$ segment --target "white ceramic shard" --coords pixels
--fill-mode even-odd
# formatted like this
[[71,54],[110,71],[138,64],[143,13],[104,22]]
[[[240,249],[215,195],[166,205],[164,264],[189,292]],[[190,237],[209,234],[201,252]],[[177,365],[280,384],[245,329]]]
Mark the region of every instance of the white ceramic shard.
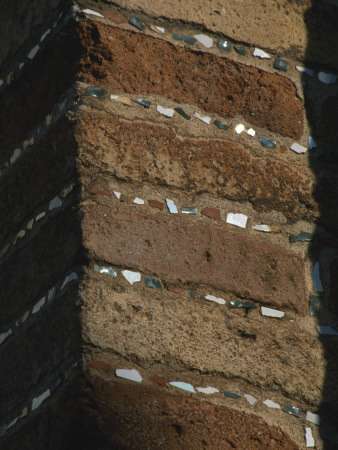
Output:
[[225,304],[226,302],[223,298],[219,298],[213,295],[209,295],[209,294],[205,296],[205,298],[206,300],[215,302],[219,304]]
[[245,394],[244,396],[249,403],[250,405],[254,405],[257,401],[257,399],[251,395],[249,394]]
[[82,10],[82,12],[89,15],[93,15],[99,17],[104,18],[104,16],[97,12],[90,9],[86,9]]
[[309,448],[313,448],[315,447],[315,443],[314,439],[312,435],[312,431],[310,427],[305,427],[305,435],[306,447]]
[[139,372],[135,369],[116,369],[115,372],[116,376],[119,377],[129,380],[141,383],[142,381],[142,377]]
[[10,163],[12,164],[18,159],[21,154],[21,150],[20,148],[16,148],[11,158],[10,159]]
[[57,196],[55,198],[50,201],[49,207],[49,211],[50,211],[59,207],[63,204],[62,203],[61,199]]
[[312,77],[314,72],[313,71],[313,70],[303,67],[299,66],[296,66],[296,70],[302,73],[306,73],[308,75]]
[[332,74],[323,72],[319,72],[318,75],[319,80],[324,83],[327,84],[333,84],[336,82],[337,78],[338,77]]
[[17,240],[23,238],[25,236],[26,232],[25,230],[20,230],[17,234],[14,240],[14,244],[16,244]]
[[290,148],[295,152],[299,154],[304,153],[307,151],[307,148],[297,143],[293,143]]
[[203,45],[207,48],[212,48],[213,46],[213,40],[211,37],[201,34],[197,35],[194,35],[194,38]]
[[117,95],[111,95],[110,98],[111,100],[115,100],[119,98],[118,97]]
[[159,105],[157,105],[157,111],[161,114],[167,117],[173,117],[174,114],[174,110],[170,108],[165,108]]
[[306,416],[306,420],[316,425],[320,425],[320,416],[317,414],[313,413],[309,411],[307,411]]
[[113,276],[113,277],[117,277],[117,273],[115,269],[111,267],[99,266],[98,264],[94,264],[94,271],[95,271],[102,274],[107,274]]
[[194,115],[195,118],[197,118],[203,122],[207,124],[210,124],[211,120],[211,117],[207,116],[201,116],[199,113],[195,112]]
[[309,136],[308,139],[308,143],[309,149],[312,149],[317,147],[317,145],[313,138],[311,137],[313,136]]
[[277,318],[281,318],[284,317],[285,313],[279,310],[269,308],[261,306],[261,314],[264,316]]
[[72,184],[62,190],[62,197],[66,197],[73,189],[74,187],[74,183],[72,183]]
[[41,36],[40,41],[41,42],[45,41],[44,40],[51,31],[51,29],[49,29]]
[[131,271],[127,270],[123,270],[125,271],[122,271],[122,274],[125,278],[130,284],[133,284],[137,282],[140,282],[141,278],[141,274],[138,272]]
[[263,402],[267,407],[275,409],[280,409],[280,405],[277,403],[276,403],[271,400],[268,399]]
[[252,128],[251,128],[247,130],[247,134],[254,137],[256,133],[256,131]]
[[19,63],[18,68],[19,66],[19,70],[22,70],[23,66],[24,68],[24,63]]
[[12,333],[12,329],[7,330],[9,331],[0,334],[0,346],[7,338],[7,337],[11,335]]
[[32,403],[32,407],[31,409],[32,411],[39,407],[43,402],[45,400],[50,396],[50,389],[47,389],[46,391],[39,396],[34,398],[33,397]]
[[169,382],[169,384],[175,387],[192,393],[196,393],[194,387],[189,383],[187,383],[178,381],[176,382]]
[[32,313],[33,314],[37,313],[43,306],[45,304],[46,298],[44,297],[42,298],[35,304],[33,308]]
[[255,48],[254,53],[253,51],[253,56],[258,57],[262,59],[269,59],[272,57],[269,54],[262,50],[258,48]]
[[156,30],[157,30],[161,33],[164,34],[165,30],[165,28],[157,26],[155,26]]
[[14,426],[17,422],[19,418],[17,417],[14,419],[6,426],[6,430],[7,430]]
[[317,326],[317,330],[318,330],[320,334],[325,335],[338,335],[338,332],[337,332],[329,326]]
[[43,212],[39,214],[35,217],[36,222],[43,218],[46,214],[47,213]]
[[166,199],[167,206],[170,213],[173,214],[178,214],[178,212],[177,208],[175,204],[172,200],[168,199]]
[[226,222],[230,224],[235,225],[242,228],[246,228],[247,221],[248,217],[247,216],[243,214],[239,214],[229,213],[227,216]]
[[235,128],[235,130],[237,134],[241,134],[245,129],[244,125],[242,124],[238,124]]
[[39,50],[39,45],[35,45],[28,54],[27,56],[29,59],[33,59]]
[[250,227],[253,229],[257,231],[266,232],[271,232],[271,228],[267,225],[263,224],[264,225],[257,225]]
[[144,200],[140,198],[136,197],[133,201],[134,204],[144,205]]
[[211,394],[218,393],[220,391],[216,388],[212,387],[209,386],[205,388],[201,387],[198,387],[196,388],[198,392],[199,392],[209,395],[207,394]]
[[78,278],[78,276],[76,272],[72,272],[71,274],[66,277],[61,287],[61,290],[70,282],[73,280],[77,280]]
[[34,221],[34,218],[30,220],[27,224],[27,229],[30,230],[32,229]]
[[314,289],[316,292],[323,292],[323,288],[320,276],[319,269],[319,264],[317,261],[314,265],[313,270],[313,274],[312,272],[313,277],[313,281]]
[[121,196],[121,193],[116,191],[114,191],[114,194],[119,200]]
[[56,287],[54,286],[50,289],[49,289],[47,297],[47,301],[49,302],[53,300],[55,296],[56,292]]

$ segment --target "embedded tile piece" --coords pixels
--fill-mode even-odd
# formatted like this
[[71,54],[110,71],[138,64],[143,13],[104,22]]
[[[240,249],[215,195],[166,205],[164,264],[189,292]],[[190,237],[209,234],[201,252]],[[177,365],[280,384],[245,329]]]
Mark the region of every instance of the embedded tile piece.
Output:
[[178,294],[182,295],[188,298],[192,298],[194,297],[192,292],[189,288],[188,290],[175,286],[172,286],[168,288],[169,291]]
[[338,332],[337,332],[332,328],[329,326],[317,326],[317,329],[320,334],[325,335],[338,335]]
[[10,159],[10,163],[12,164],[18,159],[21,154],[21,150],[20,148],[16,148],[14,152]]
[[315,295],[311,295],[310,298],[310,309],[309,307],[310,315],[313,317],[317,317],[319,309],[320,303],[320,297]]
[[3,247],[0,251],[0,258],[7,252],[10,246],[9,242],[8,244]]
[[228,130],[229,128],[230,127],[223,122],[219,120],[215,120],[214,123],[217,127],[224,130]]
[[119,200],[121,196],[121,193],[116,191],[114,191],[114,194]]
[[10,72],[7,76],[7,84],[10,85],[13,80],[13,74],[14,76],[13,72]]
[[290,148],[295,152],[299,154],[304,153],[307,151],[307,148],[297,143],[293,143]]
[[228,391],[224,391],[224,395],[229,398],[235,399],[239,399],[241,396],[238,394]]
[[159,376],[155,375],[151,376],[149,376],[149,378],[152,382],[153,381],[159,385],[166,387],[167,385],[166,380],[163,378]]
[[11,421],[6,427],[6,430],[9,429],[16,424],[19,418],[17,417]]
[[24,323],[26,321],[30,314],[30,311],[26,311],[15,323],[15,326],[18,327]]
[[165,28],[157,26],[155,26],[155,29],[161,33],[164,34],[165,32]]
[[213,295],[209,295],[209,294],[204,297],[207,300],[215,302],[222,305],[226,303],[226,302],[223,298],[219,298]]
[[201,393],[208,394],[206,395],[211,394],[217,393],[220,391],[216,388],[212,387],[209,386],[205,388],[201,387],[197,387],[196,390]]
[[296,66],[296,70],[302,73],[306,73],[307,75],[312,77],[314,73],[315,72],[311,69],[305,68],[306,67]]
[[322,82],[326,84],[333,84],[336,82],[337,78],[335,75],[323,72],[319,72],[318,75],[318,79]]
[[40,45],[35,45],[28,54],[27,56],[29,59],[33,59],[36,55],[38,52],[40,47],[38,46]]
[[138,29],[142,31],[145,29],[145,26],[141,20],[135,16],[132,16],[129,21],[129,23]]
[[250,302],[240,301],[235,300],[231,300],[229,303],[230,308],[245,308],[256,309],[257,307],[254,303]]
[[55,198],[50,201],[49,207],[49,211],[50,211],[59,207],[62,206],[62,202],[60,198],[57,195]]
[[237,134],[241,134],[245,129],[244,125],[242,124],[238,124],[235,128],[235,130]]
[[66,277],[61,287],[61,290],[70,282],[74,280],[78,280],[78,276],[76,272],[72,272],[71,274]]
[[280,318],[284,317],[285,313],[279,310],[269,308],[261,306],[261,314],[264,316],[276,318]]
[[103,361],[90,361],[90,364],[89,364],[91,368],[103,370],[107,372],[109,372],[111,369],[111,367],[107,362]]
[[207,48],[212,48],[213,46],[213,40],[211,37],[201,34],[197,35],[194,35],[194,38],[203,45]]
[[11,327],[8,331],[0,334],[0,346],[7,338],[7,337],[11,335],[12,334],[12,330]]
[[287,72],[288,66],[288,62],[282,59],[278,58],[277,58],[274,63],[274,65],[273,67],[278,70],[281,70]]
[[162,202],[155,200],[148,200],[149,205],[152,207],[163,210],[165,205],[164,202]]
[[190,37],[182,34],[177,34],[173,33],[172,36],[174,40],[183,41],[191,45],[194,45],[196,43],[196,39]]
[[145,283],[147,287],[150,287],[159,290],[163,290],[163,285],[161,280],[149,277],[144,277]]
[[320,416],[317,414],[313,413],[309,411],[307,411],[306,416],[306,420],[316,425],[320,425]]
[[257,225],[250,227],[253,229],[257,231],[266,232],[271,232],[271,228],[267,225],[263,225],[265,224],[261,225]]
[[99,272],[97,273],[106,274],[115,277],[117,277],[117,273],[115,269],[111,267],[101,266],[95,263],[94,266],[94,271]]
[[44,40],[51,31],[51,29],[49,29],[44,33],[43,34],[40,39],[40,42],[43,42]]
[[47,213],[43,212],[39,214],[35,217],[36,222],[43,218],[46,214]]
[[107,10],[102,12],[105,18],[110,19],[115,23],[117,24],[121,24],[126,22],[126,18],[124,16],[117,12],[115,11]]
[[39,396],[35,397],[32,401],[32,405],[31,409],[32,411],[38,408],[44,401],[45,400],[50,396],[50,389],[47,389],[46,391]]
[[253,56],[260,57],[258,58],[265,59],[269,59],[272,57],[269,54],[262,50],[258,48],[255,48],[254,53],[253,51]]
[[273,139],[262,137],[258,137],[260,143],[262,147],[269,148],[276,148],[276,141]]
[[299,408],[287,405],[283,407],[283,411],[298,418],[302,417],[301,416],[301,409]]
[[146,108],[150,108],[151,102],[141,99],[132,99],[132,101]]
[[90,9],[85,9],[83,10],[82,11],[82,12],[88,15],[92,15],[102,18],[103,18],[105,17],[101,14],[97,12]]
[[26,232],[25,230],[20,230],[15,237],[14,242],[15,245],[16,243],[19,239],[21,239],[25,236]]
[[182,207],[181,209],[182,213],[187,214],[191,214],[196,215],[198,210],[197,209],[196,207]]
[[[111,94],[111,99],[128,106],[132,106],[132,104],[130,98],[128,97],[112,96]],[[116,97],[117,98],[112,98],[112,97]]]
[[136,197],[133,201],[134,204],[143,205],[144,205],[144,200],[140,198]]
[[28,412],[28,408],[26,407],[24,407],[21,412],[19,416],[17,417],[21,418],[27,416]]
[[44,305],[46,300],[46,298],[44,297],[42,298],[35,304],[33,308],[32,313],[33,314],[37,313]]
[[74,183],[72,183],[72,184],[62,190],[62,197],[66,197],[73,189],[74,187]]
[[170,108],[165,108],[159,105],[157,105],[157,111],[161,114],[167,117],[173,117],[174,114],[174,110]]
[[313,136],[309,136],[308,139],[308,145],[310,150],[317,147],[317,145],[313,138],[311,137]]
[[203,122],[207,124],[210,124],[211,120],[211,117],[207,116],[201,116],[199,113],[195,112],[194,115],[195,118],[197,118]]
[[51,394],[52,394],[59,388],[62,383],[62,378],[57,378],[57,380],[52,384],[50,388]]
[[315,443],[314,439],[312,435],[312,431],[310,427],[305,427],[305,435],[306,447],[309,448],[313,448],[315,447]]
[[56,287],[54,286],[48,291],[47,300],[48,302],[52,301],[55,297],[56,291]]
[[251,406],[255,404],[257,401],[257,399],[251,395],[249,394],[245,394],[244,396]]
[[220,210],[217,208],[213,208],[207,207],[202,209],[201,214],[205,215],[206,216],[214,219],[218,221],[222,221],[221,220]]
[[119,96],[111,94],[110,97],[111,100],[115,100],[119,98]]
[[174,109],[176,110],[175,111],[183,117],[188,120],[192,119],[191,118],[191,116],[186,113],[182,108],[178,107]]
[[249,128],[246,132],[247,132],[247,134],[253,137],[255,136],[256,132],[253,128]]
[[90,96],[101,99],[105,97],[106,92],[105,89],[101,88],[93,87],[88,87],[85,92],[84,95],[86,96]]
[[302,232],[292,235],[290,235],[289,238],[290,243],[294,243],[298,241],[305,242],[309,242],[313,240],[313,234],[304,232]]
[[240,214],[229,213],[227,216],[226,222],[233,225],[243,228],[246,228],[247,221],[248,217],[246,215],[242,214],[238,213]]
[[178,214],[178,212],[177,208],[175,204],[172,200],[168,199],[166,199],[167,206],[170,213],[173,214]]
[[219,40],[218,45],[217,44],[218,49],[228,52],[230,52],[232,47],[232,45],[229,41],[223,40]]
[[263,404],[265,404],[267,407],[275,409],[280,409],[280,405],[276,403],[271,400],[268,399],[264,401]]
[[[21,69],[22,71],[23,66],[24,68],[24,63],[19,63],[18,67],[20,71]],[[1,86],[1,82],[0,84]]]
[[234,46],[234,49],[236,52],[237,53],[244,56],[246,55],[246,51],[245,47]]
[[194,387],[189,383],[187,383],[178,381],[176,382],[169,382],[169,384],[180,389],[193,393],[196,393]]
[[141,274],[138,272],[131,271],[127,270],[125,270],[121,272],[125,279],[131,284],[133,284],[137,282],[140,282],[141,278]]
[[313,267],[313,274],[312,272],[314,289],[317,292],[323,292],[323,288],[320,276],[319,268],[319,264],[320,263],[316,262]]
[[140,383],[142,382],[142,377],[139,372],[135,369],[117,369],[115,370],[115,374],[118,378],[119,377],[132,381],[134,381]]

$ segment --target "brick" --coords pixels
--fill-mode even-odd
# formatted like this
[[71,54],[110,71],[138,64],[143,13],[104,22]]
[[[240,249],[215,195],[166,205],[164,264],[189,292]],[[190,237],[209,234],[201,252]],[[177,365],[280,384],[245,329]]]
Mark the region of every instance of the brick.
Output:
[[93,186],[91,190],[92,193],[98,195],[102,195],[110,197],[114,196],[113,195],[112,193],[101,189],[97,187]]
[[166,380],[163,378],[159,376],[155,375],[151,376],[150,375],[149,379],[162,386],[167,386]]
[[220,210],[216,208],[205,207],[200,213],[206,216],[214,219],[218,221],[221,221]]
[[125,23],[127,21],[125,17],[121,14],[115,11],[109,10],[105,10],[107,11],[103,11],[103,16],[108,19],[112,20],[114,23],[119,24]]
[[92,361],[90,362],[90,366],[91,368],[103,370],[107,372],[111,371],[111,366],[107,363],[104,361],[99,361],[95,360],[97,361]]
[[148,202],[151,207],[157,208],[163,210],[165,205],[164,202],[162,202],[155,200],[149,200]]

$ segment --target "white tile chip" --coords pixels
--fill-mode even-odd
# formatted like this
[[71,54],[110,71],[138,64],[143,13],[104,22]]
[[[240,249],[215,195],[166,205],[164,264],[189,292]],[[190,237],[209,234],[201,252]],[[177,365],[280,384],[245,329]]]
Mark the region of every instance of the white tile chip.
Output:
[[203,45],[207,48],[212,48],[213,46],[213,39],[206,35],[200,34],[198,35],[194,35],[194,38]]
[[212,387],[209,386],[205,388],[203,387],[197,387],[196,390],[201,393],[208,394],[206,395],[211,394],[217,393],[220,391],[216,388]]
[[318,79],[322,82],[326,84],[333,84],[336,82],[337,78],[338,77],[332,74],[323,72],[319,72],[318,75]]
[[223,298],[219,298],[213,295],[212,295],[209,294],[204,297],[206,300],[215,302],[219,304],[223,304],[222,305],[226,303],[226,302]]
[[320,425],[320,416],[317,414],[313,413],[309,411],[307,411],[306,416],[306,420],[316,425]]
[[119,200],[121,196],[121,193],[116,191],[114,191],[114,194]]
[[55,198],[50,201],[49,207],[49,211],[50,211],[59,207],[62,206],[62,202],[60,198],[57,195]]
[[317,326],[317,329],[320,334],[325,335],[338,335],[338,332],[337,332],[332,328],[329,326]]
[[312,277],[313,275],[313,282],[314,290],[317,292],[323,292],[323,288],[320,276],[319,269],[319,264],[317,261],[314,265],[313,270]]
[[271,228],[267,225],[263,224],[264,225],[257,225],[250,227],[253,229],[257,231],[266,232],[271,232]]
[[41,42],[45,41],[44,40],[51,31],[51,29],[49,29],[41,36],[40,41]]
[[123,270],[125,271],[122,271],[122,274],[127,281],[131,284],[142,281],[141,280],[141,274],[138,272],[131,271],[127,270]]
[[16,240],[23,238],[25,236],[26,232],[25,230],[20,230],[17,234],[14,240],[14,244],[18,241]]
[[196,118],[197,118],[203,122],[207,124],[210,124],[211,120],[211,117],[207,116],[203,116],[196,112],[194,114],[195,119]]
[[272,57],[269,54],[262,50],[258,48],[255,48],[254,53],[253,51],[253,56],[258,57],[262,59],[269,59]]
[[264,401],[263,404],[265,404],[267,407],[275,409],[280,409],[280,405],[279,404],[274,402],[271,400],[268,399]]
[[16,148],[11,158],[10,159],[10,163],[12,164],[18,159],[21,154],[21,150],[20,148]]
[[32,407],[31,409],[32,411],[39,407],[43,402],[45,400],[50,396],[50,389],[47,389],[46,391],[39,396],[33,398],[32,403]]
[[128,380],[133,381],[140,383],[142,382],[142,377],[139,372],[135,369],[116,369],[115,371],[115,375],[118,377],[123,378]]
[[296,70],[302,73],[306,73],[308,75],[312,77],[314,73],[315,72],[311,69],[306,68],[301,66],[296,66]]
[[308,143],[309,149],[312,149],[317,147],[317,145],[312,136],[309,136],[308,139]]
[[157,30],[161,33],[164,34],[165,30],[165,28],[157,26],[155,26],[156,30]]
[[307,151],[307,148],[295,142],[295,143],[292,144],[290,148],[295,152],[299,154],[304,153]]
[[171,214],[178,214],[178,212],[177,208],[175,204],[172,200],[168,199],[166,199],[166,203],[169,211]]
[[27,56],[29,59],[33,59],[36,55],[38,52],[40,47],[38,46],[40,45],[35,45],[28,54]]
[[246,228],[247,221],[248,217],[246,215],[242,214],[238,213],[240,214],[229,213],[227,216],[226,222],[233,225],[243,228]]
[[43,212],[39,214],[35,217],[36,222],[37,221],[38,221],[44,217],[45,215],[46,217],[46,213],[44,212]]
[[104,18],[104,16],[97,12],[90,9],[86,9],[82,10],[82,12],[89,15],[93,15],[99,17]]
[[54,299],[56,292],[56,288],[54,285],[50,290],[49,288],[47,299],[48,302],[52,301]]
[[33,308],[32,313],[33,314],[37,313],[44,305],[46,300],[46,298],[44,297],[42,298],[35,304]]
[[256,132],[253,128],[251,128],[246,131],[248,135],[252,136],[253,137],[255,136]]
[[20,417],[17,417],[11,421],[6,427],[6,429],[9,429],[16,424],[19,418]]
[[312,435],[312,431],[310,427],[305,427],[305,435],[306,447],[309,448],[313,448],[315,447],[315,443],[314,439]]
[[143,199],[136,197],[133,201],[134,204],[144,205],[144,203],[145,203]]
[[269,308],[261,306],[261,314],[264,316],[277,318],[281,318],[284,317],[285,313],[279,310]]
[[61,290],[70,282],[74,280],[78,280],[78,276],[76,272],[72,272],[71,274],[66,277],[61,287]]
[[7,338],[7,337],[11,335],[12,334],[12,330],[11,327],[8,331],[0,334],[0,346]]
[[251,395],[249,394],[245,394],[244,396],[249,403],[250,405],[254,405],[257,401],[257,399]]
[[30,230],[32,229],[34,221],[34,218],[30,220],[27,224],[27,229]]
[[241,134],[245,129],[244,125],[242,124],[238,124],[235,128],[235,130],[237,134]]
[[189,383],[187,383],[178,381],[176,382],[169,382],[169,384],[175,387],[180,389],[185,390],[192,393],[196,393],[194,387]]
[[174,110],[170,108],[165,108],[159,105],[157,105],[157,111],[161,114],[167,117],[173,117],[174,114]]
[[115,100],[119,98],[119,96],[115,95],[111,95],[110,98],[111,100]]

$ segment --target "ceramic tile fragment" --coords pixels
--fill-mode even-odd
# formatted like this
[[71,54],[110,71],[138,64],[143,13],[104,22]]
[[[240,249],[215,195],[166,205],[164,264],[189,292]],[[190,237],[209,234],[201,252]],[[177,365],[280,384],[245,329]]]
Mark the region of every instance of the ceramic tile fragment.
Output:
[[192,119],[191,118],[191,116],[186,113],[182,108],[178,107],[174,109],[176,110],[175,111],[183,117],[188,120]]
[[82,12],[88,15],[92,15],[103,18],[104,16],[101,14],[97,12],[90,9],[86,9],[82,10]]
[[88,87],[85,92],[84,95],[86,96],[90,96],[101,99],[105,97],[106,93],[105,89],[96,87]]
[[95,369],[104,370],[104,371],[109,372],[111,369],[111,365],[104,361],[91,361],[90,363],[90,367]]
[[59,388],[62,383],[62,378],[57,378],[57,380],[55,380],[55,382],[51,385],[50,390],[52,395],[58,388]]
[[172,36],[174,40],[183,41],[191,45],[194,45],[196,43],[196,39],[190,37],[182,34],[177,34],[173,33]]
[[78,280],[78,276],[76,272],[72,272],[71,274],[66,277],[61,287],[61,290],[70,282],[74,280]]
[[7,330],[9,331],[0,334],[0,346],[7,338],[7,337],[11,335],[12,333],[12,329]]
[[130,98],[128,97],[115,96],[111,95],[110,99],[118,102],[128,106],[132,106],[132,104]]
[[309,136],[308,139],[308,146],[310,150],[317,147],[317,145],[312,136]]
[[221,221],[220,209],[216,208],[207,207],[202,209],[201,214],[214,219],[218,221]]
[[219,120],[215,120],[214,123],[217,127],[224,130],[228,130],[229,128],[230,127],[223,122]]
[[29,59],[33,59],[36,55],[38,52],[40,47],[38,46],[40,45],[35,45],[28,54],[27,56]]
[[269,148],[276,148],[276,141],[273,139],[262,137],[258,137],[259,141],[262,146],[262,147]]
[[261,314],[264,316],[277,318],[281,318],[284,317],[285,313],[281,311],[274,309],[269,308],[261,306]]
[[74,187],[74,183],[72,183],[72,184],[62,190],[62,197],[66,197],[73,189]]
[[310,427],[305,427],[305,434],[306,448],[313,448],[315,447],[315,443],[314,439],[312,435],[312,431]]
[[97,273],[106,274],[115,277],[117,277],[117,273],[115,269],[111,267],[101,266],[95,263],[94,266],[94,271],[99,272]]
[[114,191],[114,195],[118,198],[116,199],[120,199],[121,195],[121,193],[116,191]]
[[24,141],[22,145],[24,150],[29,146],[34,144],[34,137],[30,138],[32,139],[26,140]]
[[250,302],[240,301],[235,300],[231,300],[229,303],[230,308],[245,308],[256,309],[257,307],[254,303]]
[[43,33],[40,39],[40,42],[43,42],[44,40],[51,31],[51,29],[49,29],[44,33]]
[[28,408],[26,407],[24,407],[21,412],[19,416],[17,417],[21,418],[27,416],[28,412]]
[[10,243],[6,244],[0,251],[0,258],[7,252],[10,246]]
[[275,69],[287,72],[288,66],[288,62],[285,60],[278,58],[277,58],[274,63],[274,66],[273,66]]
[[36,222],[42,219],[46,214],[47,213],[43,212],[39,214],[35,217]]
[[244,125],[242,124],[238,124],[235,128],[235,130],[237,134],[241,134],[245,129]]
[[49,211],[54,210],[52,209],[60,208],[58,207],[62,206],[62,202],[60,198],[57,195],[55,198],[50,201],[49,207]]
[[309,411],[307,411],[306,416],[306,420],[314,424],[319,426],[320,424],[320,416],[317,414],[313,413]]
[[289,238],[290,243],[294,243],[299,241],[304,242],[311,242],[313,238],[313,234],[304,232],[302,232],[292,235],[290,235]]
[[129,23],[138,29],[142,31],[145,29],[145,26],[141,20],[135,16],[132,16],[129,21]]
[[35,397],[32,401],[32,405],[31,409],[32,411],[38,408],[44,401],[45,400],[50,396],[50,389],[47,389],[46,391],[39,396]]
[[170,108],[165,108],[159,105],[157,105],[157,111],[161,114],[167,117],[173,117],[174,114],[174,110]]
[[116,95],[112,95],[111,93],[110,98],[111,100],[115,100],[119,98],[120,97]]
[[163,378],[159,376],[155,375],[149,377],[150,380],[153,381],[158,384],[165,387],[166,386],[167,386],[166,380]]
[[337,78],[335,75],[323,72],[319,72],[318,75],[318,79],[322,82],[326,84],[333,84],[336,82]]
[[132,99],[132,101],[146,108],[150,108],[151,102],[141,99]]
[[314,73],[313,70],[303,67],[299,66],[296,66],[296,70],[302,73],[306,73],[307,75],[312,77]]
[[230,52],[232,48],[232,44],[228,41],[224,40],[219,40],[218,45],[217,44],[218,49],[228,52]]
[[196,112],[194,114],[195,119],[196,118],[197,118],[203,122],[207,124],[210,124],[211,120],[211,117],[207,116],[203,116]]
[[317,292],[323,292],[323,288],[320,276],[319,268],[319,264],[317,261],[314,265],[313,270],[312,277],[313,275],[313,280],[314,290]]
[[182,207],[181,211],[185,214],[189,214],[196,215],[198,210],[197,209],[196,207]]
[[253,137],[255,136],[256,132],[253,128],[249,128],[246,132],[247,132],[247,134]]
[[251,406],[255,404],[257,401],[257,399],[251,395],[249,394],[245,394],[244,396]]
[[222,305],[226,303],[226,302],[223,298],[219,298],[213,295],[209,295],[209,294],[204,297],[206,300],[215,302]]
[[48,291],[47,300],[48,302],[52,301],[55,297],[56,291],[56,287],[54,286]]
[[51,123],[52,119],[52,115],[50,114],[49,113],[46,117],[45,122],[48,127]]
[[145,203],[143,199],[136,197],[133,201],[134,204],[143,205],[145,204],[143,203]]
[[126,18],[122,15],[116,11],[107,10],[102,12],[105,18],[110,19],[115,23],[117,24],[121,24],[126,22]]
[[227,215],[226,222],[228,223],[242,228],[246,228],[247,221],[248,217],[245,215],[240,213],[238,214],[230,213]]
[[18,419],[18,417],[17,417],[11,421],[6,427],[6,430],[11,428],[12,427],[17,423]]
[[245,56],[246,52],[246,51],[245,47],[234,46],[234,50],[237,51],[235,52],[241,55]]
[[320,303],[320,297],[316,295],[311,295],[310,298],[310,304],[309,311],[311,316],[313,317],[317,317],[319,309]]
[[290,148],[296,153],[301,154],[306,152],[307,150],[307,148],[297,143],[293,143]]
[[122,271],[122,274],[127,281],[131,284],[133,284],[137,282],[140,282],[141,278],[141,274],[138,272],[131,271],[127,270],[123,270],[125,271]]
[[194,38],[203,45],[207,48],[212,48],[213,46],[213,40],[211,37],[201,34],[197,35],[194,35]]
[[118,377],[120,377],[128,380],[137,382],[141,383],[142,381],[142,377],[139,372],[135,369],[116,369],[115,371],[115,375]]
[[37,313],[44,305],[46,300],[46,298],[44,297],[42,298],[35,304],[33,308],[32,313],[33,314]]
[[338,332],[337,332],[332,328],[329,326],[317,326],[317,329],[320,334],[325,335],[338,335]]
[[267,407],[274,409],[280,409],[280,405],[276,403],[271,400],[268,399],[263,402]]
[[177,388],[193,393],[195,393],[195,390],[193,386],[189,383],[187,383],[178,381],[176,382],[170,382],[169,384]]
[[14,242],[15,245],[16,243],[19,239],[21,239],[25,236],[26,232],[25,230],[20,230],[15,237]]
[[189,289],[187,290],[176,286],[172,286],[167,289],[171,292],[173,292],[177,294],[182,295],[188,298],[193,298],[193,292]]
[[26,311],[15,323],[16,327],[18,327],[24,323],[26,321],[30,314],[30,311]]
[[145,283],[147,287],[150,287],[159,290],[163,290],[163,285],[161,280],[149,277],[144,277]]
[[258,48],[255,48],[254,53],[253,51],[253,56],[258,57],[262,59],[269,59],[272,57],[269,54],[262,50]]
[[250,227],[253,229],[257,231],[266,232],[271,232],[271,228],[267,225],[263,225],[265,224],[261,225],[257,225]]
[[157,26],[153,27],[159,32],[163,34],[165,33],[165,28]]
[[166,203],[169,211],[171,214],[178,214],[178,212],[177,208],[175,204],[172,200],[168,199],[166,199]]
[[152,207],[163,210],[165,205],[164,202],[162,202],[155,200],[148,200],[149,205]]
[[206,395],[217,393],[220,391],[216,388],[208,386],[209,387],[203,388],[205,387],[197,387],[196,390],[201,393],[208,394]]
[[239,399],[241,396],[238,394],[228,391],[224,391],[224,395],[229,398],[235,399]]
[[301,409],[299,408],[287,405],[283,407],[283,411],[298,418],[302,417],[301,416]]

